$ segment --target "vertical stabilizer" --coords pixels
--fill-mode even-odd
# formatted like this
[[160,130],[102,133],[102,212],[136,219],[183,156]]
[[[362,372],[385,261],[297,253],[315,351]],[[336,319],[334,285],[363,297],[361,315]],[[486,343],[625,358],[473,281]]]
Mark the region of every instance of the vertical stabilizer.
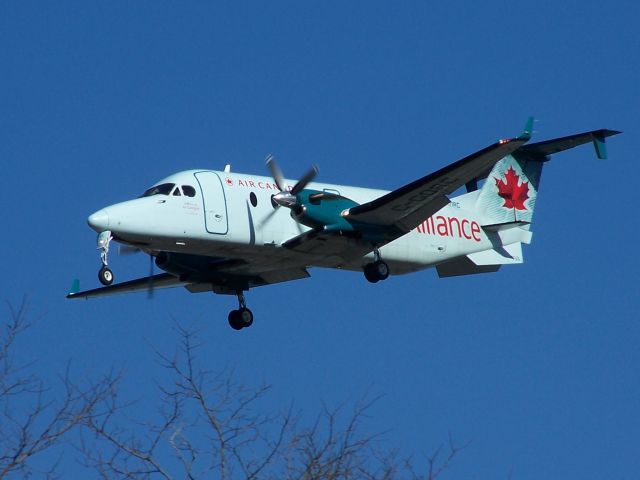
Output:
[[486,224],[494,224],[520,221],[531,222],[538,192],[543,162],[524,155],[517,154],[504,157],[494,166],[482,187],[476,203],[477,211],[483,215]]

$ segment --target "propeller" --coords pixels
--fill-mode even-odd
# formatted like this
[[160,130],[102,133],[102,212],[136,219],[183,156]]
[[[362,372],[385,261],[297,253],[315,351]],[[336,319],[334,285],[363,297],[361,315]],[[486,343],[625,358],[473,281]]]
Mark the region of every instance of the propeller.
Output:
[[138,253],[142,251],[141,248],[129,245],[119,243],[118,246],[118,255],[125,255],[134,254]]
[[154,259],[153,255],[149,254],[149,272],[147,290],[147,298],[149,299],[153,299],[154,293]]
[[[149,253],[149,271],[147,289],[147,298],[152,299],[154,295],[154,282],[153,278],[154,274],[154,256]],[[118,255],[127,255],[140,253],[145,252],[141,248],[129,245],[123,244],[118,244]]]
[[264,224],[269,221],[281,206],[291,209],[295,213],[299,213],[302,207],[298,200],[297,194],[305,188],[318,174],[318,168],[314,166],[304,174],[302,178],[288,191],[286,190],[284,176],[273,155],[268,155],[266,159],[266,164],[279,191],[279,192],[271,197],[274,204],[275,209],[266,216],[261,223]]

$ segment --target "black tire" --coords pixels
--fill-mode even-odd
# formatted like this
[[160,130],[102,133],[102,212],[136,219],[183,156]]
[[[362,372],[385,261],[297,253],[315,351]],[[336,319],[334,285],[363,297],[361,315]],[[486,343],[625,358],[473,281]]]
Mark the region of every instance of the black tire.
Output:
[[108,267],[104,266],[99,270],[98,274],[98,278],[101,284],[108,286],[112,284],[114,279],[114,277],[113,273]]
[[243,326],[241,322],[241,318],[239,310],[233,310],[229,312],[228,319],[229,325],[235,330],[240,330],[244,327]]
[[375,265],[372,263],[365,265],[364,270],[364,274],[366,279],[371,283],[375,283],[379,281],[379,278],[376,272]]

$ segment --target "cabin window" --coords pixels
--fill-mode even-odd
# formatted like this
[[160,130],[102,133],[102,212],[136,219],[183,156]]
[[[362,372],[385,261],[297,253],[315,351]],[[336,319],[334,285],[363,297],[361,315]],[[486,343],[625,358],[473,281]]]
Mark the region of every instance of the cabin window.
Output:
[[256,194],[253,192],[251,192],[249,196],[250,200],[251,203],[253,207],[256,207],[258,202]]
[[195,188],[189,185],[183,185],[182,188],[183,194],[188,197],[194,197],[196,196],[196,192]]
[[164,183],[166,184],[157,185],[150,188],[143,193],[141,197],[147,197],[155,195],[169,195],[176,184],[168,183]]

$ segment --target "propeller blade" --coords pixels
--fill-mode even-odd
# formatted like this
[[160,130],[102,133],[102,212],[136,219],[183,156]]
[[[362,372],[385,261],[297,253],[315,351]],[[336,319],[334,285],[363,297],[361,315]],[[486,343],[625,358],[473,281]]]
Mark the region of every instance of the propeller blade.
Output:
[[270,154],[266,159],[266,163],[277,186],[280,191],[284,191],[285,184],[283,175],[275,160],[274,156]]
[[262,219],[260,223],[259,224],[261,228],[263,226],[267,224],[277,212],[279,206],[275,206],[277,207],[274,209]]
[[118,247],[118,255],[124,255],[133,254],[141,252],[140,248],[128,245],[119,244]]
[[309,182],[310,183],[318,174],[318,169],[315,165],[295,184],[290,193],[293,195],[295,195],[305,188]]
[[149,299],[153,299],[154,293],[154,282],[153,278],[154,274],[154,257],[151,255],[149,255],[150,263],[149,269],[149,273],[147,291],[147,298]]

